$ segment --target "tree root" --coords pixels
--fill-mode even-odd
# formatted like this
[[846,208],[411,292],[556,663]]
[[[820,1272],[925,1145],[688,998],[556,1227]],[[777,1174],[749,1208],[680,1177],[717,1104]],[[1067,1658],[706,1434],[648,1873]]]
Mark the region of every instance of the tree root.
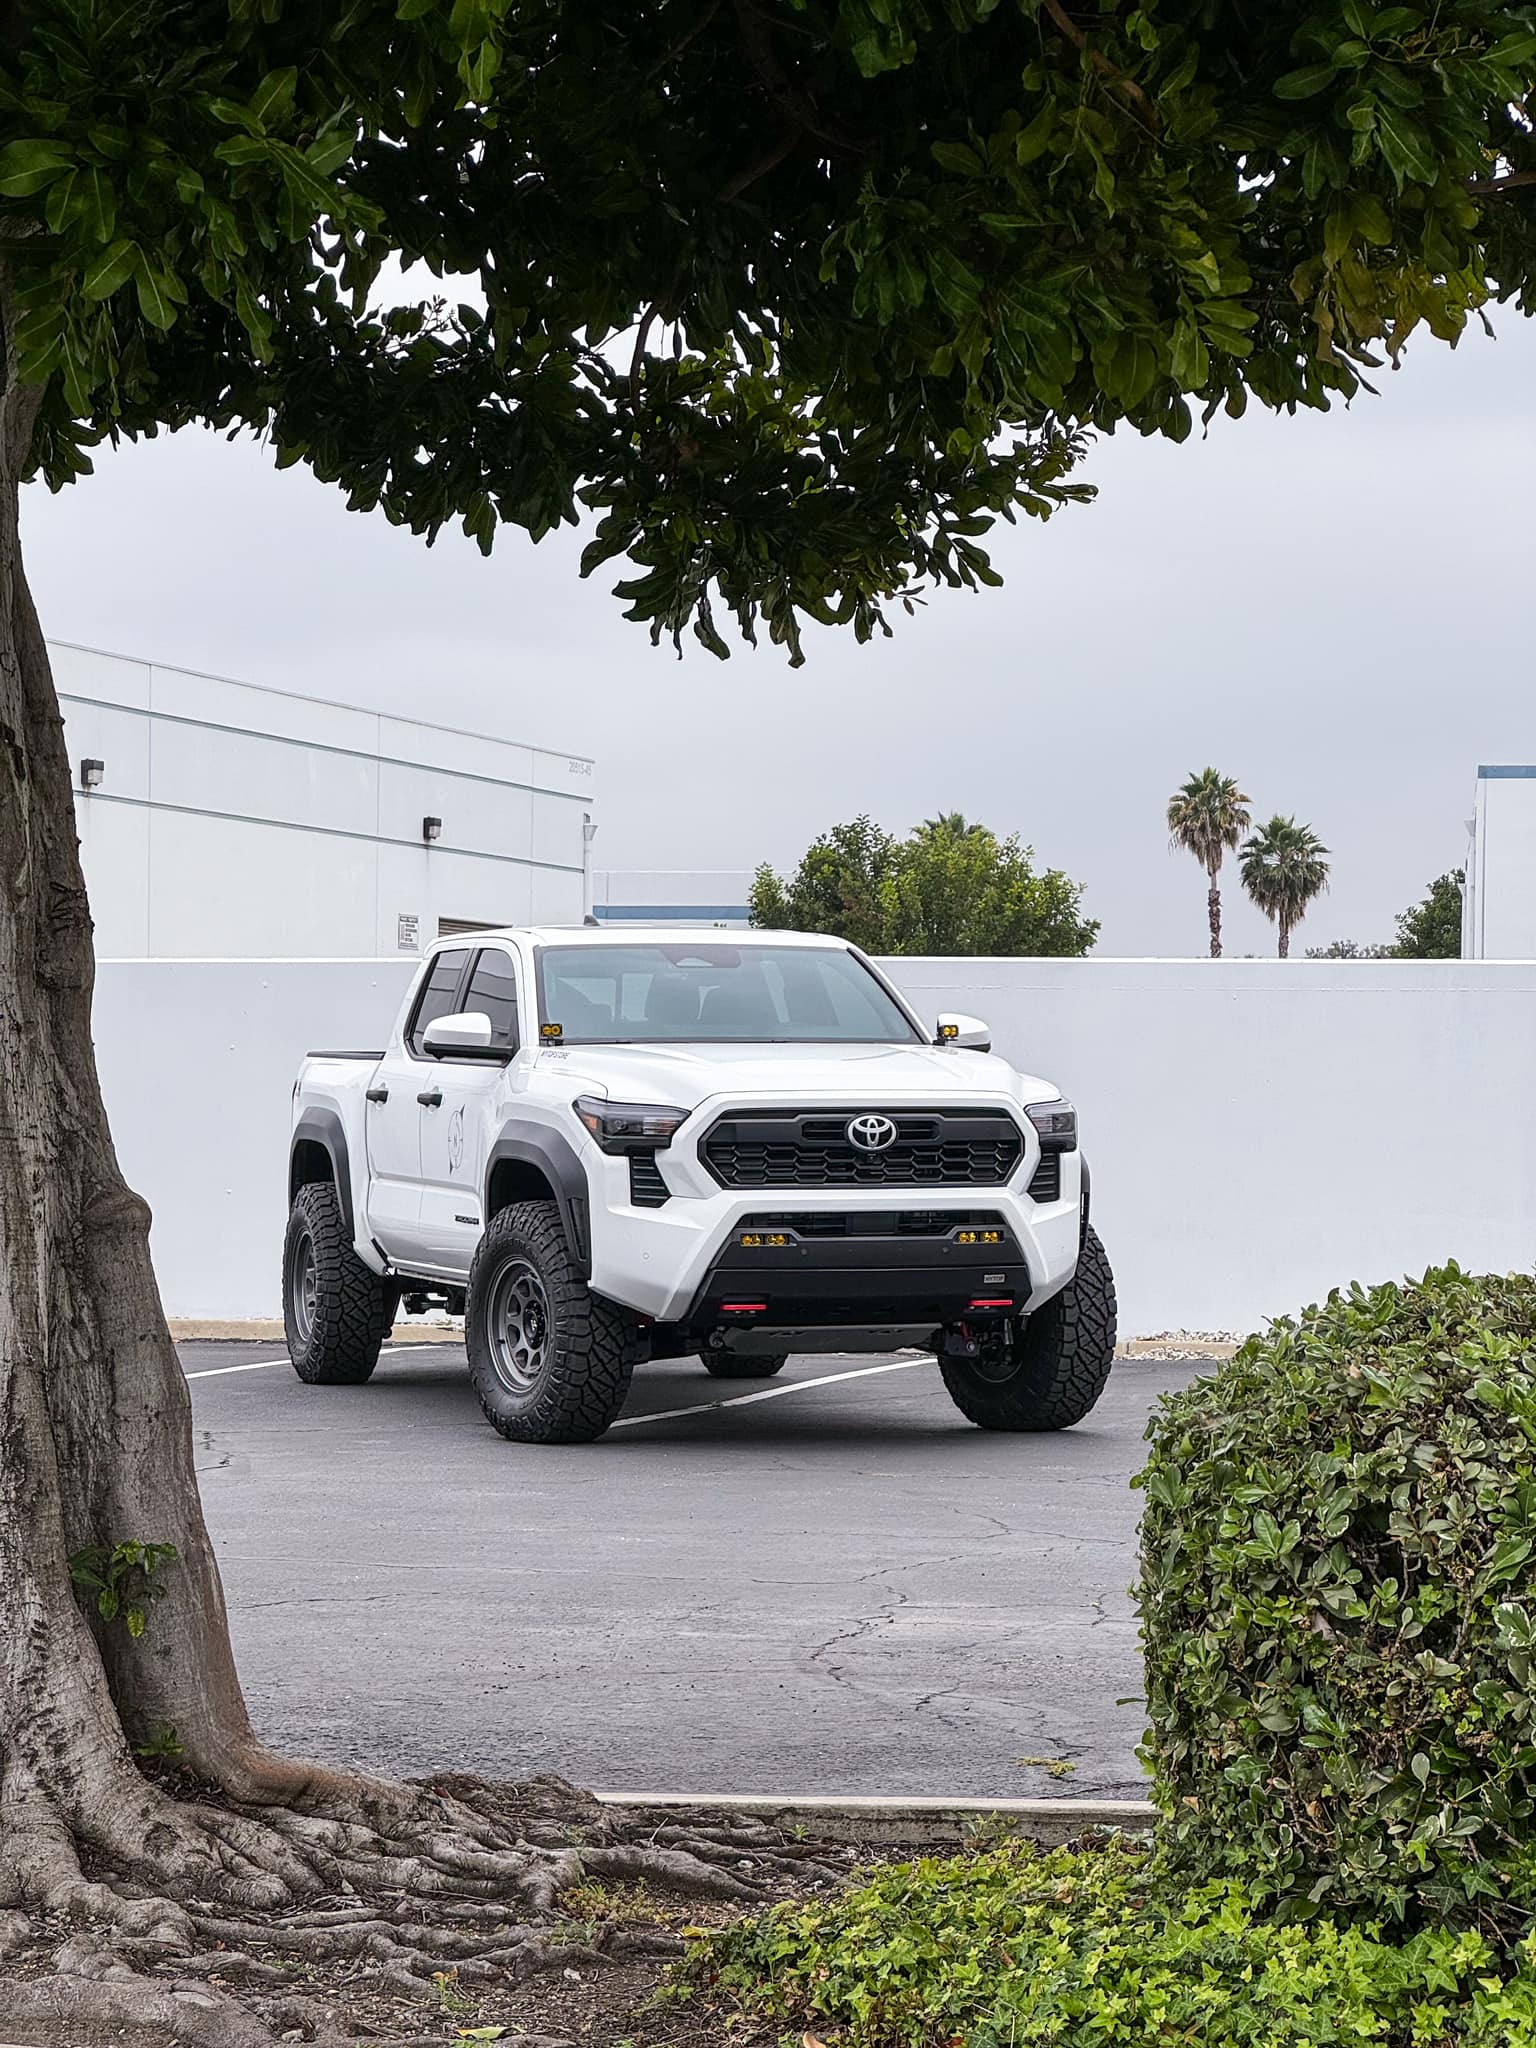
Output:
[[505,1786],[460,1778],[386,1789],[361,1781],[330,1811],[217,1802],[204,1786],[185,1799],[143,1779],[86,1817],[12,1784],[0,1813],[0,1959],[53,1943],[53,1976],[0,1983],[0,2019],[164,2027],[191,2048],[268,2048],[279,2031],[315,2042],[341,2041],[323,2007],[354,1996],[417,2010],[448,1995],[482,1997],[553,1971],[582,1972],[680,1953],[682,1942],[664,1927],[563,1915],[561,1897],[579,1886],[642,1882],[664,1896],[751,1903],[775,1888],[831,1882],[846,1874],[848,1853],[793,1840],[764,1821],[712,1814],[693,1827],[671,1817],[620,1812],[552,1778]]

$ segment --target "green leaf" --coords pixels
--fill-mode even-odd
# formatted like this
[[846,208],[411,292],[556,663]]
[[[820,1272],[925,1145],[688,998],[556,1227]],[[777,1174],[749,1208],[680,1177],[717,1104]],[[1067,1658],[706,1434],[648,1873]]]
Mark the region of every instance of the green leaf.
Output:
[[963,175],[980,176],[984,174],[985,166],[976,151],[967,145],[958,142],[940,141],[931,145],[930,153],[940,167]]
[[116,220],[116,195],[100,166],[86,165],[66,173],[50,190],[45,207],[45,216],[50,227],[60,234],[78,228],[93,242],[104,243],[111,240]]
[[69,145],[49,139],[26,139],[9,143],[0,153],[0,195],[16,198],[31,196],[47,187],[75,162],[74,152]]
[[1434,183],[1436,163],[1428,138],[1423,130],[1397,110],[1380,105],[1377,114],[1376,134],[1381,153],[1400,185],[1407,177],[1426,184]]
[[1393,229],[1387,212],[1381,201],[1373,194],[1364,193],[1353,196],[1349,203],[1349,215],[1354,228],[1367,241],[1378,248],[1388,246],[1393,238]]
[[162,331],[168,330],[175,323],[176,313],[169,287],[168,274],[145,259],[142,252],[136,249],[133,273],[140,310],[151,325]]
[[290,66],[269,73],[262,79],[251,98],[250,107],[251,113],[262,126],[285,119],[293,111],[298,75],[297,67]]
[[1272,88],[1277,98],[1290,101],[1310,98],[1323,91],[1336,82],[1336,74],[1332,64],[1318,64],[1295,70],[1280,77]]
[[124,1619],[129,1635],[137,1640],[144,1635],[146,1624],[146,1614],[144,1608],[138,1605],[131,1605],[125,1610]]

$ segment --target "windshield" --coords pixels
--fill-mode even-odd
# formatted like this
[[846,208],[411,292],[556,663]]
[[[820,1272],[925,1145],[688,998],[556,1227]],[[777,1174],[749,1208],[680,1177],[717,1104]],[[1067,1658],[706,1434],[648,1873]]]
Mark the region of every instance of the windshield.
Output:
[[901,1009],[867,967],[843,949],[629,942],[540,948],[537,957],[542,1025],[562,1043],[803,1042],[912,1043],[919,1036]]

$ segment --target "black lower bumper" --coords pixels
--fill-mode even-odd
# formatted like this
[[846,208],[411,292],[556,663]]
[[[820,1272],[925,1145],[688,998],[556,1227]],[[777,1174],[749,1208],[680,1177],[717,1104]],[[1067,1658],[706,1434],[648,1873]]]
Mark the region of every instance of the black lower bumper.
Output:
[[1031,1291],[1028,1269],[1013,1233],[995,1226],[958,1228],[946,1234],[805,1238],[789,1230],[739,1228],[711,1269],[692,1304],[687,1323],[694,1332],[804,1326],[940,1325],[978,1317],[1005,1315],[1023,1307]]

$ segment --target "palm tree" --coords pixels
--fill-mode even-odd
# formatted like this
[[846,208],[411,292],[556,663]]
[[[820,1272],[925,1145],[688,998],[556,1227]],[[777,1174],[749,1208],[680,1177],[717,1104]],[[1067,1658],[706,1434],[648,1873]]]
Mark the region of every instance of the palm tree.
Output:
[[1288,958],[1291,930],[1302,920],[1311,901],[1329,885],[1328,851],[1310,828],[1298,825],[1293,817],[1276,815],[1243,845],[1239,858],[1242,880],[1249,897],[1279,929],[1278,957]]
[[1235,780],[1208,768],[1186,781],[1168,802],[1167,823],[1173,848],[1189,851],[1203,864],[1209,878],[1208,911],[1211,957],[1219,958],[1222,952],[1221,899],[1218,878],[1224,852],[1236,849],[1251,820],[1247,807],[1251,800],[1239,790]]

